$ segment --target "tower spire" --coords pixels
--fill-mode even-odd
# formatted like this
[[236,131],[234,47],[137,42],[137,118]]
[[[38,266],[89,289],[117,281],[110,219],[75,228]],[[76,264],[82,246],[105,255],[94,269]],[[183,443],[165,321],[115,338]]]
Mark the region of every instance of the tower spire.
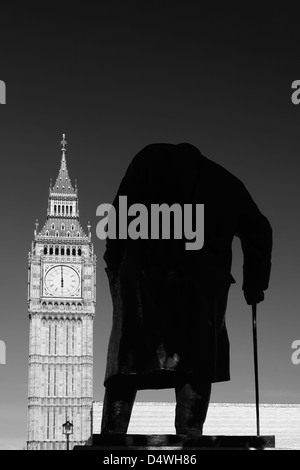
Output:
[[65,134],[62,134],[63,139],[62,140],[61,142],[60,142],[62,146],[61,150],[64,152],[66,152],[66,148],[67,142],[65,139]]
[[67,148],[66,150],[67,142],[65,136],[65,134],[62,134],[62,139],[60,143],[61,145],[61,149],[62,153],[61,162],[59,173],[57,178],[55,184],[52,189],[52,192],[58,193],[66,195],[67,194],[74,194],[76,193],[76,189],[74,190],[68,173],[65,152],[66,154]]

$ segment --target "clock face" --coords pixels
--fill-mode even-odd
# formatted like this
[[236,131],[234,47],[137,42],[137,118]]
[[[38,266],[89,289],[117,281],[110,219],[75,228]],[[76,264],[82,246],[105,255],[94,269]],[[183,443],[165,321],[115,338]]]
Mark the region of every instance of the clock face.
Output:
[[76,270],[68,266],[64,265],[56,265],[48,270],[45,275],[45,294],[56,297],[65,297],[80,296],[80,278]]

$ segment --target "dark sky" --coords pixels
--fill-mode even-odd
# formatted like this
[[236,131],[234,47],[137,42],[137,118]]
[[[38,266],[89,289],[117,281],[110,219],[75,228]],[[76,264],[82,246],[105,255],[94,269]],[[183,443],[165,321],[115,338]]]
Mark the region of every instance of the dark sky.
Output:
[[[31,247],[35,220],[45,221],[50,177],[56,178],[59,167],[61,134],[65,132],[68,143],[67,159],[70,176],[78,180],[81,220],[84,226],[91,220],[95,247],[98,256],[97,273],[97,304],[94,328],[94,399],[102,400],[106,352],[111,323],[111,303],[103,260],[104,242],[96,238],[96,207],[103,202],[111,202],[129,162],[142,147],[153,142],[189,142],[197,146],[203,154],[225,167],[243,181],[262,211],[269,219],[274,231],[274,251],[271,283],[264,302],[258,307],[260,388],[262,402],[299,403],[300,369],[291,362],[291,342],[300,338],[299,302],[299,186],[300,108],[291,103],[291,83],[300,78],[299,46],[300,34],[296,13],[273,6],[271,10],[218,8],[214,5],[205,7],[198,1],[157,1],[127,2],[48,1],[27,3],[22,8],[17,1],[1,7],[0,56],[0,79],[6,82],[8,104],[0,106],[1,204],[1,245],[2,249],[0,338],[7,345],[7,365],[0,365],[0,447],[22,447],[26,440],[28,349],[27,280],[27,255]],[[231,382],[213,386],[212,401],[254,402],[254,388],[251,327],[251,311],[242,296],[242,260],[239,240],[234,243],[233,275],[238,281],[231,289],[227,320],[231,344]],[[174,400],[173,391],[140,391],[137,400]]]

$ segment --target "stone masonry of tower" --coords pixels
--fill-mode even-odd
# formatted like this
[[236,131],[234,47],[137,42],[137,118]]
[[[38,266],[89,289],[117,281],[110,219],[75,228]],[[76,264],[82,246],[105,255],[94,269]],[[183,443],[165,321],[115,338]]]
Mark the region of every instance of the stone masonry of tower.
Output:
[[61,164],[58,176],[54,185],[50,185],[46,222],[40,231],[36,225],[31,251],[28,258],[28,307],[30,327],[29,340],[28,424],[27,449],[32,450],[66,450],[66,437],[63,433],[63,425],[68,419],[73,425],[73,433],[70,437],[70,450],[75,445],[82,445],[90,438],[91,431],[93,389],[93,321],[95,312],[96,292],[96,258],[91,240],[91,229],[89,223],[87,236],[80,225],[77,187],[73,187],[68,172],[66,161],[66,142],[63,134]]

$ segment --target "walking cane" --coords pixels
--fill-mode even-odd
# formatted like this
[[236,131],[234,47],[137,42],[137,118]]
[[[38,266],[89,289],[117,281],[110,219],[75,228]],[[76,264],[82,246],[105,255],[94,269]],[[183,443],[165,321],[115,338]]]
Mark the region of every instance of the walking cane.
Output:
[[257,304],[253,304],[252,307],[252,316],[253,336],[253,340],[254,362],[255,384],[256,411],[256,418],[257,432],[257,436],[260,436],[260,432],[259,411],[259,394],[258,373],[258,364],[257,343],[257,322],[256,318],[257,310]]

